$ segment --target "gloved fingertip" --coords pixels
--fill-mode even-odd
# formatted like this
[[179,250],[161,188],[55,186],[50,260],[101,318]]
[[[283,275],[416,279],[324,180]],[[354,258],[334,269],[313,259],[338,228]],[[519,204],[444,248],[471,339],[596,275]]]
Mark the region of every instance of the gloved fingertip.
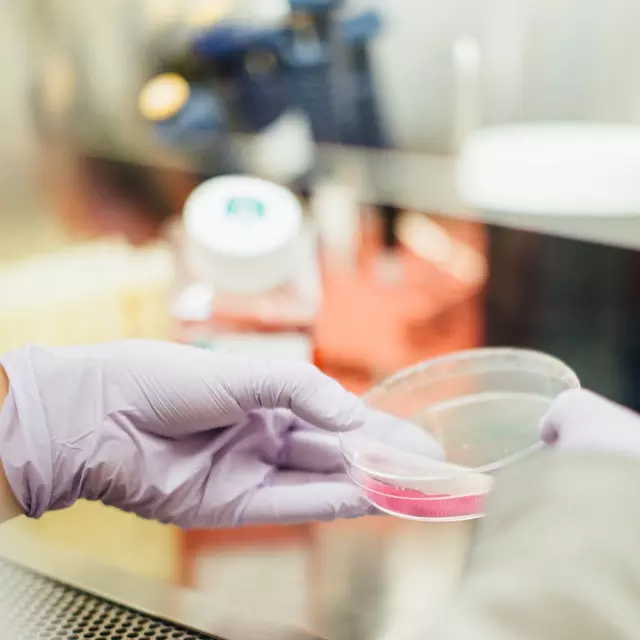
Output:
[[553,424],[549,421],[545,421],[545,417],[540,426],[540,437],[543,443],[549,446],[553,445],[557,442],[559,435]]
[[367,421],[362,434],[376,441],[398,450],[427,458],[432,460],[443,461],[445,457],[445,452],[443,447],[436,437],[425,428],[415,423],[375,409],[367,409]]
[[339,384],[331,381],[317,391],[304,403],[297,402],[291,409],[300,417],[314,425],[325,430],[335,432],[345,432],[360,428],[364,425],[367,418],[367,410],[363,402],[358,397],[342,388]]
[[351,501],[346,502],[342,509],[336,514],[335,518],[345,518],[352,519],[379,514],[379,510],[369,502],[363,494],[354,486],[354,496]]
[[553,405],[541,419],[539,425],[539,433],[541,441],[548,446],[552,446],[557,442],[559,435],[556,426],[556,422],[554,418],[554,408]]
[[345,392],[349,395],[343,397],[343,403],[341,409],[338,413],[338,420],[339,426],[338,430],[343,431],[349,431],[360,428],[365,424],[367,417],[367,408],[362,400],[350,392]]
[[589,398],[592,394],[581,389],[572,389],[559,394],[552,403],[549,409],[539,422],[539,431],[542,442],[547,445],[551,446],[557,443],[559,436],[559,425],[561,425],[564,417],[575,405],[585,401],[585,397]]
[[260,382],[261,392],[257,395],[261,398],[260,406],[267,408],[281,407],[289,409],[298,417],[314,426],[330,432],[340,432],[349,431],[361,427],[366,419],[366,409],[362,400],[344,388],[335,380],[321,372],[318,368],[309,364],[291,363],[284,365],[280,363],[277,367],[271,364],[269,370],[263,373],[263,377]]

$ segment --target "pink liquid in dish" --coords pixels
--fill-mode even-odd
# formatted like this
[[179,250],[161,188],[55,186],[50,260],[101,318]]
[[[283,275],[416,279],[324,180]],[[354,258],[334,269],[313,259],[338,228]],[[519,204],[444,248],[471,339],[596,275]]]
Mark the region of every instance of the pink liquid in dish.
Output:
[[453,496],[445,494],[428,494],[417,490],[390,486],[384,483],[368,479],[364,488],[366,496],[375,506],[398,515],[412,518],[431,519],[447,519],[479,517],[483,515],[486,495]]

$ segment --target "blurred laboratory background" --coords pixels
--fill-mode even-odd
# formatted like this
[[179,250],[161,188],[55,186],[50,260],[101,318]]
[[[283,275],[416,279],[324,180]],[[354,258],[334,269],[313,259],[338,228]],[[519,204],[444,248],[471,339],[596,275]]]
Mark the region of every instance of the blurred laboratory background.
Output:
[[[169,339],[222,351],[309,360],[359,394],[398,369],[434,356],[483,345],[527,346],[554,354],[574,369],[584,385],[640,410],[640,3],[629,0],[107,0],[24,0],[2,3],[0,22],[2,76],[0,170],[0,351],[31,342],[58,345],[137,337]],[[214,600],[250,603],[252,609],[304,625],[311,615],[330,637],[371,637],[370,627],[385,635],[372,601],[399,612],[416,604],[414,559],[419,550],[430,568],[419,591],[435,612],[454,583],[471,527],[464,525],[411,525],[385,519],[331,525],[185,532],[141,520],[95,504],[80,504],[69,511],[10,526],[125,571],[204,590]],[[369,615],[355,625],[344,609],[354,592]],[[229,215],[243,224],[241,235],[227,224]]]

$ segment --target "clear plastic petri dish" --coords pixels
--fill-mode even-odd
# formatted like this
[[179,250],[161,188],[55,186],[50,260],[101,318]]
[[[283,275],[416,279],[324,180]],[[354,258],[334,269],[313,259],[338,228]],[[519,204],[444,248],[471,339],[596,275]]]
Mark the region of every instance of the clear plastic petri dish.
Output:
[[485,502],[494,482],[494,472],[518,461],[540,449],[539,422],[559,393],[581,386],[576,374],[560,360],[540,352],[507,348],[482,348],[439,357],[400,372],[379,384],[365,395],[365,402],[374,409],[376,418],[361,429],[341,435],[341,447],[349,475],[363,489],[368,500],[381,510],[403,518],[427,521],[451,521],[477,518],[484,515]]

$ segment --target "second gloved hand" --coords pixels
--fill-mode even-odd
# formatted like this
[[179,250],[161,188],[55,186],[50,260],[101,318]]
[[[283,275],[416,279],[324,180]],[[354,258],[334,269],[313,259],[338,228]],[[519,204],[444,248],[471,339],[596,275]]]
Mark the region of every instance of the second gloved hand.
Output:
[[607,452],[625,454],[640,457],[640,416],[629,410],[589,391],[583,390],[572,390],[562,394],[555,401],[541,423],[541,437],[544,442],[560,451],[569,452]]
[[[99,501],[146,517],[187,527],[219,527],[273,522],[284,523],[361,516],[371,510],[358,489],[345,475],[335,433],[356,428],[381,417],[367,410],[359,400],[310,365],[228,357],[191,347],[151,341],[126,341],[86,347],[52,348],[28,346],[6,354],[0,359],[9,377],[10,391],[0,414],[0,457],[12,490],[27,515],[37,517],[46,511],[65,508],[81,498]],[[419,446],[433,446],[418,435]]]

